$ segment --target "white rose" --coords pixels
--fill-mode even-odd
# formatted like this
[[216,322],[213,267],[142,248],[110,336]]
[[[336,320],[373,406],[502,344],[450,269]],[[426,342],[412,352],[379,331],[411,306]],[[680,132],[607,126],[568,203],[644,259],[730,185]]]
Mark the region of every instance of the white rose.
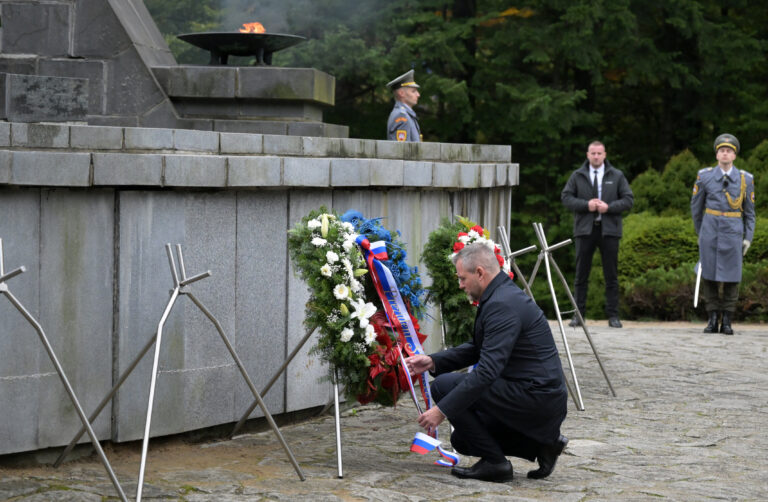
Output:
[[333,251],[327,251],[326,256],[328,263],[332,264],[338,261],[340,259],[339,258],[338,254]]
[[343,248],[346,252],[350,252],[356,244],[354,240],[352,239],[348,239],[343,242],[342,246]]
[[343,342],[349,342],[351,339],[353,335],[353,330],[349,328],[344,328],[341,332],[340,340]]
[[314,220],[309,220],[307,224],[308,228],[313,229],[313,230],[321,227],[321,222],[316,219],[312,219]]
[[312,244],[318,247],[320,247],[324,246],[327,242],[327,240],[319,237],[314,237],[311,241]]
[[332,270],[330,266],[326,263],[320,269],[320,271],[323,276],[330,277],[332,276]]

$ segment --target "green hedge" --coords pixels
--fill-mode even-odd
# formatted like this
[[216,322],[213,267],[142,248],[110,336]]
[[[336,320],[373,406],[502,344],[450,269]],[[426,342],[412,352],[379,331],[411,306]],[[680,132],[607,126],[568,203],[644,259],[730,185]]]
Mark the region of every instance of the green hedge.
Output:
[[[655,216],[649,213],[627,215],[624,221],[624,235],[621,241],[619,256],[620,307],[624,318],[633,319],[689,320],[706,315],[702,300],[696,312],[692,304],[695,280],[694,266],[698,259],[698,245],[691,218],[682,216]],[[736,314],[737,319],[768,320],[768,221],[758,217],[753,242],[744,261],[740,298]],[[603,318],[604,284],[598,256],[590,280],[590,292],[588,300],[588,317]]]

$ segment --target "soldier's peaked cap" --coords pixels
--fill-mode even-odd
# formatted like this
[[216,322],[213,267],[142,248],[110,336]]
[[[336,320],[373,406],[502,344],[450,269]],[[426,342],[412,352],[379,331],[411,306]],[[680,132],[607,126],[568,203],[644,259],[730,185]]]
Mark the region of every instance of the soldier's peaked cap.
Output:
[[740,150],[740,144],[738,140],[734,135],[728,134],[721,134],[715,139],[714,146],[715,154],[720,147],[730,147],[738,154]]
[[394,91],[402,87],[412,87],[417,88],[421,87],[415,82],[414,73],[413,69],[396,78],[387,84],[387,87]]

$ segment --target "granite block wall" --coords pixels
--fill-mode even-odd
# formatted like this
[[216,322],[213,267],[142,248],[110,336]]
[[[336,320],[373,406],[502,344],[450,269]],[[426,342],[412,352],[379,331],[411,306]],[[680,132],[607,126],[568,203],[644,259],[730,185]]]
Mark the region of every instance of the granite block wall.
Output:
[[[173,285],[165,244],[181,244],[187,276],[210,270],[212,275],[188,288],[217,318],[260,392],[302,336],[307,287],[294,274],[286,252],[286,231],[309,211],[323,204],[340,212],[355,208],[368,216],[383,216],[386,227],[401,230],[411,264],[416,266],[427,236],[446,217],[462,213],[494,230],[498,224],[508,225],[512,188],[517,182],[518,165],[510,163],[511,148],[493,145],[407,148],[381,141],[347,140],[121,127],[106,128],[66,124],[0,123],[0,237],[3,241],[6,271],[24,265],[29,270],[4,285],[24,303],[44,328],[88,414],[154,335]],[[237,421],[253,398],[213,324],[186,295],[179,296],[163,329],[152,436],[171,434]],[[0,420],[0,454],[66,445],[80,424],[35,332],[0,294]],[[324,405],[331,399],[327,368],[310,350],[309,342],[264,399],[274,415]],[[94,426],[100,438],[121,441],[139,440],[143,433],[154,348],[143,359]],[[426,320],[427,350],[440,349],[440,327]]]

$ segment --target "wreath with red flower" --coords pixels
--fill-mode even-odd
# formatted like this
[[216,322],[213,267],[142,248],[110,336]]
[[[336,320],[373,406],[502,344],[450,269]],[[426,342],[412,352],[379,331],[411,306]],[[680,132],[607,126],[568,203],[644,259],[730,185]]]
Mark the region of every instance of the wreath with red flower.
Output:
[[480,225],[458,215],[456,223],[444,219],[439,227],[430,234],[422,255],[422,259],[432,280],[432,284],[428,289],[427,301],[440,309],[444,330],[444,343],[449,346],[456,346],[471,339],[473,331],[475,312],[465,293],[459,289],[452,259],[453,255],[471,243],[480,242],[490,247],[494,252],[503,270],[511,276],[509,263],[504,259],[501,249],[490,239],[490,233]]
[[[356,241],[359,235],[385,241],[390,258],[389,262],[402,295],[411,311],[415,302],[420,307],[421,285],[417,270],[404,265],[405,249],[404,244],[384,235],[380,225],[361,226],[361,222],[370,222],[361,217],[361,221],[347,221],[334,212],[322,207],[309,213],[289,231],[288,240],[289,255],[299,275],[309,285],[310,297],[306,305],[305,325],[318,329],[317,343],[312,350],[333,367],[348,397],[355,398],[363,404],[374,401],[384,405],[394,405],[401,392],[409,388],[408,376],[399,366],[396,336],[388,323],[362,254]],[[411,319],[417,334],[420,327],[412,314]],[[418,333],[421,341],[426,337]],[[416,309],[417,316],[422,309]]]

